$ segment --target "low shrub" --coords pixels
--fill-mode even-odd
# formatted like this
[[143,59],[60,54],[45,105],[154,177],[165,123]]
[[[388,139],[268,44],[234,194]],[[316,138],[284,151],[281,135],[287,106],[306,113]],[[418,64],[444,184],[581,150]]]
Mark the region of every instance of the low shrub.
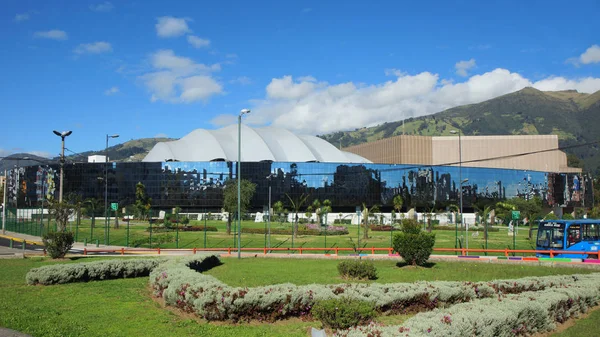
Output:
[[337,332],[335,336],[352,337],[378,336],[382,337],[395,336],[499,336],[529,336],[547,332],[556,328],[556,323],[561,323],[570,318],[586,312],[589,308],[600,303],[600,292],[598,288],[591,285],[597,282],[589,279],[583,282],[577,281],[561,287],[555,287],[551,289],[507,295],[500,293],[495,297],[482,299],[455,305],[450,308],[439,308],[429,312],[419,313],[405,321],[402,326],[382,326],[374,323]]
[[112,260],[89,262],[70,264],[59,264],[40,267],[31,269],[26,275],[26,282],[31,285],[39,284],[44,285],[62,284],[76,282],[85,282],[95,280],[100,280],[122,278],[130,278],[148,276],[151,270],[157,266],[161,262],[166,259],[163,258],[147,259]]
[[346,260],[339,263],[337,267],[339,274],[344,278],[364,280],[373,280],[377,278],[377,272],[375,266],[372,261],[366,260]]
[[335,219],[334,222],[334,224],[338,224],[351,225],[351,219]]
[[72,247],[74,242],[74,237],[72,232],[49,232],[42,237],[43,242],[46,250],[48,254],[51,258],[55,259],[64,257]]
[[452,305],[484,298],[495,298],[522,291],[533,291],[561,289],[577,286],[591,289],[596,293],[600,293],[600,289],[596,286],[600,280],[600,274],[577,275],[578,282],[574,282],[573,275],[562,276],[534,277],[524,279],[486,282],[422,282],[389,284],[363,283],[324,285],[311,285],[297,286],[290,283],[250,288],[246,287],[230,287],[212,276],[201,274],[193,270],[189,262],[186,264],[171,260],[161,264],[151,272],[150,283],[155,295],[163,298],[166,304],[197,315],[208,320],[230,320],[235,322],[255,319],[261,321],[272,321],[292,316],[301,317],[309,315],[316,302],[345,296],[355,300],[372,302],[377,312],[399,313],[427,311],[437,308],[446,308]]
[[335,329],[347,329],[351,327],[367,323],[373,319],[376,315],[373,303],[354,299],[347,297],[342,297],[315,302],[311,312],[314,317],[321,321],[324,327]]
[[[335,235],[344,235],[349,234],[348,229],[336,231],[322,230],[316,230],[304,229],[298,228],[298,235],[315,235],[313,236],[328,235],[332,236]],[[242,227],[242,233],[255,234],[265,234],[264,228],[246,228]],[[283,229],[271,228],[271,234],[280,235],[291,235],[293,230],[289,229]]]
[[[440,230],[455,231],[456,227],[452,224],[448,224],[447,226],[434,226],[434,230]],[[478,227],[470,226],[468,231],[479,232],[485,232],[485,228],[483,227]],[[499,229],[494,227],[489,226],[488,228],[488,232],[499,232]],[[459,232],[461,229],[459,225],[459,227]]]
[[373,231],[390,231],[397,230],[394,226],[388,225],[370,225],[370,229]]
[[425,264],[431,255],[435,241],[435,234],[421,231],[421,227],[419,223],[413,220],[405,220],[400,233],[394,235],[393,242],[393,247],[396,252],[398,252],[405,262],[411,265],[417,265],[421,266]]
[[[205,226],[178,226],[179,227],[179,231],[190,232],[200,232],[205,230]],[[154,233],[169,232],[174,232],[177,230],[177,226],[167,228],[168,227],[152,227],[152,232]],[[217,232],[218,230],[216,227],[212,226],[206,226],[206,231],[211,232]],[[150,227],[146,227],[146,231],[150,232]]]

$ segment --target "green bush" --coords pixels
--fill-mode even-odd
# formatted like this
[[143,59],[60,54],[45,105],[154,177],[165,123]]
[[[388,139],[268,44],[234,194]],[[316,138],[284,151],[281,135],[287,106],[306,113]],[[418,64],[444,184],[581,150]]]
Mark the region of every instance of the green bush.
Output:
[[312,315],[319,320],[326,327],[334,329],[345,329],[359,325],[366,324],[374,318],[376,314],[373,303],[358,300],[347,297],[343,297],[339,298],[331,299],[316,302],[312,309]]
[[405,262],[411,265],[424,265],[431,255],[435,241],[435,234],[432,233],[422,232],[419,223],[413,220],[404,220],[402,227],[401,232],[395,235],[393,241],[393,247],[396,252],[398,252]]
[[72,232],[51,232],[44,235],[42,239],[46,250],[52,259],[63,258],[68,252],[72,248],[74,241],[74,237]]
[[340,275],[345,278],[367,280],[373,280],[377,278],[377,274],[376,269],[372,261],[364,260],[347,260],[339,263],[337,267]]

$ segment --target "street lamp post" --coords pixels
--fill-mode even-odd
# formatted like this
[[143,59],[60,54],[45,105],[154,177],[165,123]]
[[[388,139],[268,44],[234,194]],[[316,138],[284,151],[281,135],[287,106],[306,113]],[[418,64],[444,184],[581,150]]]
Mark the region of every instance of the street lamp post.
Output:
[[242,258],[241,257],[241,119],[243,115],[251,112],[251,109],[242,109],[238,117],[238,146],[237,179],[237,203],[238,237],[238,259]]
[[273,175],[272,173],[267,176],[267,177],[269,185],[268,188],[268,248],[271,248],[271,182]]
[[107,178],[108,162],[108,144],[109,138],[118,138],[119,136],[118,134],[110,135],[106,134],[105,158],[105,180],[104,178],[105,184],[105,204],[104,202],[105,210],[105,233],[104,237],[105,245],[108,245],[108,213],[109,215],[108,206],[108,182]]
[[65,138],[73,133],[71,132],[73,131],[65,131],[61,132],[54,130],[53,129],[53,133],[58,136],[61,137],[61,149],[60,170],[60,174],[59,195],[59,202],[63,202],[63,190],[64,170],[64,166],[65,158],[64,154],[65,144]]
[[[461,134],[460,130],[451,130],[450,133],[454,134],[458,134],[459,144],[459,189],[460,209],[461,227],[464,226],[463,213],[463,192],[462,187],[464,183],[468,181],[468,179],[462,180],[462,153]],[[457,228],[457,224],[455,222],[455,248],[457,248],[457,235],[458,231]],[[468,239],[465,234],[465,237],[467,244],[466,248],[468,249]],[[468,234],[468,232],[465,233]],[[468,256],[468,251],[467,254]]]

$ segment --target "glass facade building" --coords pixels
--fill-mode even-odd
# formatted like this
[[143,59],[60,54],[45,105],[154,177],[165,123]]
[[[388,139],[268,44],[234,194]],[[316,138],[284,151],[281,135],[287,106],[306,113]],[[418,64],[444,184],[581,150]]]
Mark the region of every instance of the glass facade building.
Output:
[[[241,176],[257,185],[251,205],[252,211],[261,211],[268,203],[270,186],[272,203],[281,201],[288,206],[288,194],[292,199],[305,193],[310,196],[308,201],[330,199],[334,212],[353,212],[358,204],[379,205],[384,212],[393,209],[392,201],[395,195],[401,195],[404,200],[404,209],[413,208],[420,210],[443,209],[452,204],[459,205],[459,166],[423,166],[392,164],[361,164],[305,162],[266,162],[243,162],[241,166]],[[64,164],[64,196],[75,193],[83,200],[90,198],[104,200],[105,182],[108,190],[108,203],[117,202],[121,206],[135,204],[136,183],[142,182],[155,210],[168,210],[180,206],[184,212],[218,211],[223,207],[223,189],[230,179],[236,179],[237,162],[214,161],[210,162],[147,162],[125,163],[89,163]],[[580,207],[593,204],[592,181],[590,175],[571,173],[566,174],[535,171],[466,167],[462,166],[462,178],[469,180],[463,186],[463,202],[466,211],[480,202],[494,202],[517,197],[526,198],[539,197],[550,207]],[[60,166],[56,165],[23,166],[9,171],[7,178],[9,207],[41,207],[43,202],[50,197],[58,199]]]

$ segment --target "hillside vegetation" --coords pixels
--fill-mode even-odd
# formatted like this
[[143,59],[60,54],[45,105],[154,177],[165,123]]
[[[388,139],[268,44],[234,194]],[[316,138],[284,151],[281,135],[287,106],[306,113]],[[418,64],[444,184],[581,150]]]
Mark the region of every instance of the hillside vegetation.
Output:
[[[345,147],[399,135],[447,136],[451,135],[450,131],[457,128],[461,129],[464,135],[524,135],[553,134],[558,135],[560,147],[576,146],[599,140],[598,125],[600,125],[600,91],[593,94],[584,94],[573,90],[553,92],[544,92],[531,88],[526,88],[519,91],[479,103],[452,108],[432,115],[386,123],[377,126],[360,128],[353,131],[339,132],[318,136],[337,146]],[[571,164],[582,163],[586,171],[600,173],[600,148],[598,144],[571,148],[565,151],[570,154]]]

